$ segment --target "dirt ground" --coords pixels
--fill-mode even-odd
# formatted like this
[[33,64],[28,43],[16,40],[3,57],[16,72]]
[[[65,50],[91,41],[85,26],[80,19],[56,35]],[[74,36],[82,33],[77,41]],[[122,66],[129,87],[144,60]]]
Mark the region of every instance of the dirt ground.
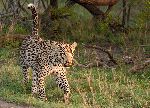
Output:
[[15,105],[17,104],[10,103],[0,100],[0,108],[32,108],[34,107],[19,105],[21,106]]

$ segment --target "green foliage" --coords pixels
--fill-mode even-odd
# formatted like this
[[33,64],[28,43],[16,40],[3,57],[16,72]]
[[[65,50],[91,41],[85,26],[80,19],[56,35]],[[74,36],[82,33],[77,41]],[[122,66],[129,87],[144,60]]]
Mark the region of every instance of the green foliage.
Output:
[[20,40],[16,37],[19,36],[25,35],[30,33],[29,32],[27,29],[28,28],[26,28],[22,25],[18,23],[19,24],[15,24],[12,28],[12,31],[11,32],[9,31],[10,27],[9,25],[4,25],[2,29],[2,32],[0,34],[1,41],[0,42],[2,43],[0,43],[2,47],[9,48],[18,48],[20,44]]
[[67,15],[72,16],[74,14],[72,10],[68,8],[64,7],[56,9],[52,9],[51,11],[51,15],[55,18],[55,17],[58,18],[56,17],[60,18],[58,17],[63,17],[63,15]]
[[5,48],[1,48],[0,51],[0,60],[4,60],[10,58],[10,50],[6,50]]
[[6,40],[3,46],[6,48],[10,49],[13,48],[18,48],[20,46],[20,42],[19,41],[15,41],[15,42],[12,40]]
[[28,30],[26,29],[28,28],[22,27],[24,26],[20,24],[16,24],[14,27],[14,34],[29,34]]
[[[65,35],[67,32],[69,24],[70,26],[69,22],[70,24],[69,18],[71,15],[72,17],[74,13],[73,12],[71,9],[65,7],[61,7],[63,8],[53,9],[51,11],[51,16],[47,16],[47,13],[45,16],[45,13],[42,17],[42,22],[43,20],[42,25],[43,23],[42,28],[42,32],[41,30],[42,34],[41,32],[42,36],[43,36],[49,39],[55,39],[60,40],[64,39],[66,35]],[[50,17],[53,19],[48,18]],[[46,22],[46,26],[45,24]]]
[[6,34],[7,33],[9,29],[8,30],[8,25],[4,25],[2,29],[2,33],[0,34]]
[[147,19],[150,18],[149,14],[146,14],[146,13],[142,11],[142,12],[139,13],[137,17],[138,17],[137,21],[137,25],[141,28],[143,28],[145,24],[146,23],[150,20]]
[[[140,7],[134,19],[134,20],[136,24],[135,26],[134,24],[135,27],[140,28],[144,28],[146,23],[148,26],[150,23],[149,18],[150,20],[150,13],[149,15],[150,8],[150,4],[148,0],[142,1],[136,0],[138,1],[134,1],[133,4],[131,1],[131,5],[132,4],[136,5]],[[138,4],[135,4],[136,3]]]
[[[13,32],[12,30],[13,34],[28,34],[29,32],[30,31],[26,29],[29,29],[27,28],[21,24],[18,23],[14,25],[13,28]],[[3,33],[3,35],[8,33],[9,31],[10,25],[6,24],[5,24],[2,29],[2,31],[1,36]]]
[[107,22],[104,22],[98,21],[98,24],[96,24],[96,28],[95,26],[97,32],[103,34],[107,33],[109,30],[109,25],[108,27],[109,22],[105,21]]

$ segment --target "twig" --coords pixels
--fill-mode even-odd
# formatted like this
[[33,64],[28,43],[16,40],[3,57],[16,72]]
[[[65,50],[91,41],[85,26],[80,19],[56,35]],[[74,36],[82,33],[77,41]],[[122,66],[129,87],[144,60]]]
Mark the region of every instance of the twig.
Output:
[[4,8],[6,11],[7,13],[6,5],[3,0],[2,1],[2,5],[3,3]]
[[[24,6],[24,4],[28,1],[26,0],[22,3],[22,6]],[[21,0],[17,1],[20,2],[20,1]]]
[[75,64],[74,66],[78,66],[81,67],[86,68],[86,66],[77,62],[77,60],[73,59],[73,60]]
[[20,1],[18,1],[18,7],[27,14],[28,14],[28,11],[22,6],[25,4],[21,5]]
[[48,8],[49,3],[48,5],[48,0],[46,0],[46,4]]
[[46,8],[45,4],[43,0],[41,0],[42,4],[44,8],[45,11],[46,9]]

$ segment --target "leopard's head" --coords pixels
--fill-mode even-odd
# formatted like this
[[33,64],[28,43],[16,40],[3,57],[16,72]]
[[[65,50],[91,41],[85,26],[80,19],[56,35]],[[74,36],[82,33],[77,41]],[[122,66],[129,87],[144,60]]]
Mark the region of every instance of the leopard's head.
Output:
[[65,54],[64,52],[65,56],[66,57],[63,57],[64,66],[67,67],[73,65],[73,60],[75,48],[76,48],[77,44],[75,41],[73,44],[64,44],[63,46],[64,50]]

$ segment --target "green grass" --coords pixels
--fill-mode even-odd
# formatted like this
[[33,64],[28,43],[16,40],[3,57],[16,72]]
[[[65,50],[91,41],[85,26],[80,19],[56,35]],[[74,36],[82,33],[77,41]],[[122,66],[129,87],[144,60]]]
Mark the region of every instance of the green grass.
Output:
[[138,108],[148,108],[150,105],[150,70],[145,70],[142,72],[137,74],[133,74],[129,72],[128,71],[129,66],[121,66],[114,70],[109,69],[97,68],[87,69],[75,68],[71,68],[67,75],[70,84],[71,90],[71,97],[70,104],[66,106],[63,102],[63,92],[58,88],[53,79],[53,77],[48,77],[46,81],[46,91],[48,99],[48,101],[46,102],[41,101],[38,99],[31,96],[30,87],[31,84],[28,85],[29,91],[26,91],[24,86],[22,84],[22,79],[23,77],[20,68],[19,64],[17,63],[17,59],[13,57],[11,55],[13,51],[9,49],[2,49],[4,50],[0,50],[0,61],[6,61],[4,62],[0,62],[0,99],[4,100],[18,104],[29,105],[36,107],[47,108],[51,107],[52,108],[61,108],[65,107],[74,108],[93,107],[106,108],[129,108],[133,107]]
[[[31,96],[31,80],[27,87],[28,89],[27,91],[22,83],[23,78],[18,61],[18,56],[16,56],[16,49],[13,49],[19,46],[19,43],[10,41],[5,43],[5,48],[0,48],[0,99],[18,104],[28,105],[33,106],[39,108],[81,108],[85,107],[102,108],[149,108],[150,104],[150,69],[145,70],[141,72],[135,74],[128,72],[129,66],[123,65],[114,70],[101,68],[84,69],[80,68],[74,67],[69,70],[67,75],[69,82],[71,90],[70,104],[66,106],[63,102],[63,92],[58,88],[53,79],[53,77],[47,77],[46,82],[46,92],[48,99],[47,103],[40,100]],[[88,43],[93,44],[97,43],[101,45],[108,43],[121,47],[122,46],[126,48],[132,48],[132,51],[134,46],[144,45],[148,45],[150,39],[148,38],[149,34],[148,30],[146,29],[142,31],[143,27],[147,22],[148,17],[144,18],[142,17],[143,15],[139,13],[137,9],[132,10],[130,22],[130,26],[137,28],[127,35],[121,33],[115,34],[111,33],[108,29],[107,23],[98,23],[96,27],[92,20],[92,18],[88,11],[82,7],[76,4],[76,5],[72,7],[70,11],[73,15],[68,19],[59,20],[52,22],[53,27],[49,28],[58,30],[62,31],[55,37],[61,40],[73,41],[77,41],[79,43]],[[17,23],[14,27],[13,34],[30,34],[27,28],[31,25],[24,26]],[[112,16],[112,19],[118,18],[121,8],[120,2],[117,5],[113,7],[113,11],[111,12],[110,17]],[[5,25],[1,34],[7,34],[9,28]],[[88,58],[85,59],[84,56],[80,56],[79,60],[82,62],[86,61]],[[63,3],[65,3],[60,0],[58,1]],[[65,6],[63,4],[59,7]],[[146,50],[150,49],[148,47]],[[138,5],[135,7],[139,7]],[[84,51],[79,53],[83,53]]]

